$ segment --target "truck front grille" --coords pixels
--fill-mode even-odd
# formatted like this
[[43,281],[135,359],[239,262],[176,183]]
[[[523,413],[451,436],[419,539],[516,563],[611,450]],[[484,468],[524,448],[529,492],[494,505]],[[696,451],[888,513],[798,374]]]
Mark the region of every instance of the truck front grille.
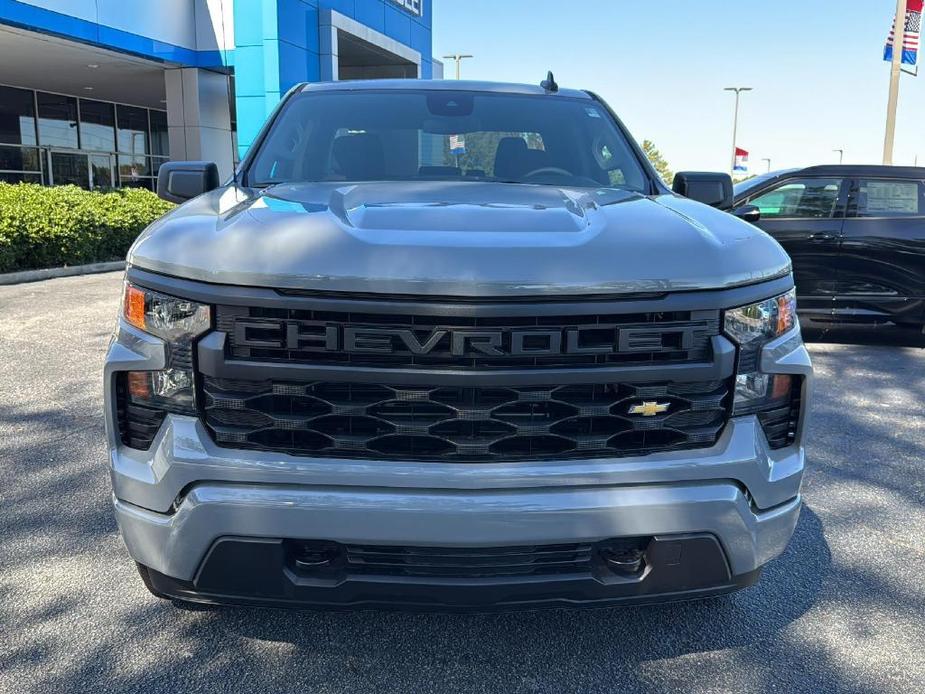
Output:
[[227,357],[253,361],[388,368],[459,369],[588,367],[703,362],[711,359],[711,339],[720,333],[720,311],[681,311],[620,314],[584,313],[574,315],[488,316],[430,315],[402,312],[342,312],[327,310],[226,306],[216,306],[216,327],[226,334]]
[[730,390],[728,381],[680,383],[551,385],[539,387],[434,387],[322,382],[247,381],[204,377],[202,383],[205,422],[218,446],[274,451],[295,455],[460,462],[481,462],[626,456],[709,446],[715,443],[727,418]]

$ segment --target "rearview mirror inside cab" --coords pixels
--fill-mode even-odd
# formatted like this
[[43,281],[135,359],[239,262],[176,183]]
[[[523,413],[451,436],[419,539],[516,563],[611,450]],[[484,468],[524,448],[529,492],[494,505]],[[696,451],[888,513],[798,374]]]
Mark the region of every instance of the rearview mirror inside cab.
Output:
[[167,162],[162,164],[158,170],[157,187],[157,195],[168,202],[182,203],[199,195],[219,187],[220,183],[217,166],[214,162],[196,161],[186,161],[184,162]]
[[722,210],[730,210],[733,204],[733,186],[731,177],[727,174],[707,172],[680,172],[675,175],[672,188],[675,193]]

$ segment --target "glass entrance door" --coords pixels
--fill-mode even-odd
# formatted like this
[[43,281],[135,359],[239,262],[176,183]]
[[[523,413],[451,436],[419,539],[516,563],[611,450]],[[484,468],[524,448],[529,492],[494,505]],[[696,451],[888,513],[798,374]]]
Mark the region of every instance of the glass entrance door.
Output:
[[86,154],[56,151],[50,151],[50,162],[51,184],[56,185],[72,184],[90,190],[90,172],[88,158]]
[[113,165],[112,156],[107,154],[93,154],[89,156],[91,177],[91,184],[93,189],[110,189],[114,187]]
[[113,155],[105,153],[87,153],[53,150],[48,152],[50,174],[49,185],[62,185],[71,184],[79,186],[85,189],[112,189],[115,185]]

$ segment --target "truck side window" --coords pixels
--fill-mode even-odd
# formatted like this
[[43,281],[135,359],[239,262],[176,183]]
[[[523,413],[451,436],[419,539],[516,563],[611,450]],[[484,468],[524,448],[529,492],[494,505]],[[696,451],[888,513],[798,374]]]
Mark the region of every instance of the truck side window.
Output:
[[920,182],[913,180],[860,179],[856,204],[856,217],[894,217],[917,216],[922,214],[922,186]]
[[803,179],[791,179],[772,189],[754,197],[748,201],[759,208],[763,219],[780,218],[828,218],[833,216],[841,184],[841,179],[827,178],[805,178]]

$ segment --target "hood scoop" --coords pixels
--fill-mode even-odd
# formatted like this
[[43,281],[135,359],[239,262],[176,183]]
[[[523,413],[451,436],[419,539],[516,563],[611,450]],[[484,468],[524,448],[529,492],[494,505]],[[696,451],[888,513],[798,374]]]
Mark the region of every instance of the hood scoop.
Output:
[[[330,210],[347,226],[360,231],[445,232],[487,232],[492,233],[545,232],[562,233],[583,231],[590,225],[589,212],[597,206],[591,195],[543,186],[499,186],[495,184],[426,182],[421,184],[407,183],[400,186],[386,183],[344,186],[332,192],[328,201]],[[282,189],[273,189],[267,196],[304,204],[297,186],[288,186]]]

